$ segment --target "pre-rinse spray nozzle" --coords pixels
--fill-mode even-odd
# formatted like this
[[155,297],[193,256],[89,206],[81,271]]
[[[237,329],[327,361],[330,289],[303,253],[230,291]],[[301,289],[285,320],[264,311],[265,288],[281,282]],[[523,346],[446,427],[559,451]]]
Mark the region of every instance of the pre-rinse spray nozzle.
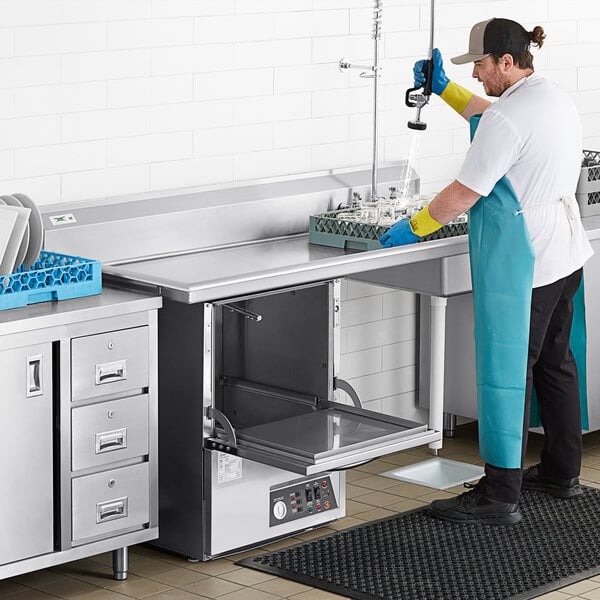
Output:
[[432,93],[433,62],[435,10],[435,0],[431,0],[430,5],[430,34],[428,54],[427,58],[423,63],[423,69],[424,81],[421,93],[416,93],[421,87],[412,88],[407,90],[405,101],[407,106],[417,108],[416,118],[408,122],[408,128],[415,130],[425,130],[427,126],[420,118],[421,109],[427,104]]
[[[407,122],[409,129],[418,130],[426,130],[427,124],[420,119],[421,109],[427,104],[432,93],[431,89],[433,69],[433,59],[430,57],[424,61],[425,81],[422,87],[411,88],[406,91],[405,102],[407,106],[417,109],[416,118]],[[422,89],[422,93],[417,91]]]

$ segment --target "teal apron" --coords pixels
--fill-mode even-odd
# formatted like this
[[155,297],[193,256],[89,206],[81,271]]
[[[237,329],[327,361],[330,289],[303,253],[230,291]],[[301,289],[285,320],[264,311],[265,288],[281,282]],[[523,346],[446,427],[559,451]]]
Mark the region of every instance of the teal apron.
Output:
[[[469,243],[475,327],[476,375],[478,403],[479,436],[480,454],[487,464],[502,468],[521,468],[531,300],[535,257],[528,230],[519,201],[509,181],[503,176],[488,196],[482,198],[469,210]],[[481,114],[470,118],[471,140],[476,131]]]

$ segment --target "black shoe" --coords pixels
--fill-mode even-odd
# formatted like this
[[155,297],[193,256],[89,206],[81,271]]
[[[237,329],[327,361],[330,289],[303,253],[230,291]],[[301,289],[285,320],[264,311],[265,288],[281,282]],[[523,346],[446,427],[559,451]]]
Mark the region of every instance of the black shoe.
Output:
[[576,497],[582,495],[583,491],[579,484],[578,478],[564,479],[542,475],[539,472],[539,464],[524,470],[522,481],[522,489],[537,491],[545,493],[554,497],[565,499]]
[[475,485],[466,483],[465,486],[473,489],[454,498],[445,500],[435,500],[430,504],[429,511],[432,516],[441,519],[456,522],[477,522],[495,525],[513,525],[522,519],[518,504],[499,502],[485,495],[483,486],[479,484]]

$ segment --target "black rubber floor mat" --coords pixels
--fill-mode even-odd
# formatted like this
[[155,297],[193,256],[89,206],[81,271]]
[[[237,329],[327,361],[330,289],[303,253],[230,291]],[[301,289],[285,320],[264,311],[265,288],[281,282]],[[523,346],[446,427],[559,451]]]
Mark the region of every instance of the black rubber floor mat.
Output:
[[522,521],[510,527],[479,524],[456,524],[431,518],[424,508],[345,530],[275,552],[239,560],[237,564],[273,574],[321,589],[359,600],[526,600],[600,573],[600,490],[584,487],[583,496],[568,500],[560,500],[536,492],[524,492],[521,502]]

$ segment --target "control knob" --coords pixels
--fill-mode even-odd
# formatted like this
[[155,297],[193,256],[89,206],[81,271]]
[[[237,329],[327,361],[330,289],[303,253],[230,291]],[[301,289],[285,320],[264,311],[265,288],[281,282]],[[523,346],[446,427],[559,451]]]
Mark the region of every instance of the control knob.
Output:
[[273,514],[276,519],[280,520],[284,519],[287,513],[287,507],[284,501],[278,500],[273,506]]

